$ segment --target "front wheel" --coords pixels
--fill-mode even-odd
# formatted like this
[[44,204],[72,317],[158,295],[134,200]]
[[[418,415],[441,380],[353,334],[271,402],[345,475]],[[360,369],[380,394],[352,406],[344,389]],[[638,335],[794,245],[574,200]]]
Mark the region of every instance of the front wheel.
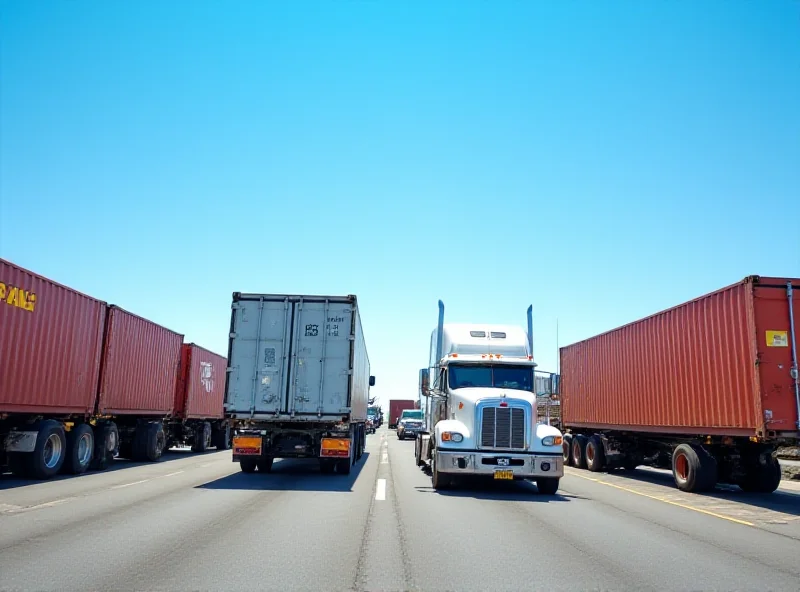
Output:
[[441,473],[438,468],[435,458],[436,453],[434,452],[431,464],[432,485],[435,490],[444,490],[449,488],[452,484],[451,479],[448,475]]
[[560,478],[541,478],[536,480],[537,489],[540,494],[547,495],[554,495],[557,491],[559,486]]

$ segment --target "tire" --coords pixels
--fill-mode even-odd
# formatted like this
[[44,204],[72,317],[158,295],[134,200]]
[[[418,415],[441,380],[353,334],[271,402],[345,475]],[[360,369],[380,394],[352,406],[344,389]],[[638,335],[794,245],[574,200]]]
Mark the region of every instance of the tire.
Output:
[[320,472],[324,474],[333,474],[336,468],[336,461],[332,461],[331,459],[320,459]]
[[452,484],[451,478],[446,474],[439,472],[435,458],[436,454],[434,450],[431,462],[431,473],[432,485],[435,490],[445,490],[450,488]]
[[229,445],[231,428],[230,424],[224,424],[216,429],[212,436],[214,445],[218,451],[231,449]]
[[564,466],[572,466],[572,454],[571,454],[573,438],[571,434],[564,434],[562,441],[562,448],[563,460]]
[[254,473],[257,467],[257,463],[256,459],[248,458],[246,459],[241,459],[239,462],[241,471],[245,473]]
[[69,431],[66,436],[66,455],[62,470],[66,474],[71,474],[75,475],[84,473],[88,470],[93,460],[95,449],[95,442],[94,433],[90,425],[85,423],[74,425],[72,430]]
[[717,462],[705,449],[698,445],[684,443],[679,445],[674,449],[672,457],[672,472],[676,485],[681,491],[690,492],[699,492],[711,490],[715,487],[717,479]]
[[606,462],[604,445],[602,439],[596,435],[592,435],[587,441],[585,451],[586,465],[589,471],[596,472],[601,472],[605,467]]
[[133,441],[133,460],[144,462],[156,462],[160,460],[166,443],[166,437],[161,422],[156,421],[154,422],[140,423],[136,428]]
[[96,425],[94,431],[94,442],[95,446],[94,455],[90,468],[93,470],[102,471],[106,470],[113,462],[115,457],[119,452],[120,444],[119,433],[115,422],[101,422]]
[[545,495],[555,495],[557,491],[559,486],[560,480],[559,478],[540,478],[536,480],[537,489],[539,493]]
[[421,437],[418,435],[415,441],[415,458],[416,464],[419,468],[424,465],[421,458],[421,447],[422,449]]
[[263,457],[256,462],[259,473],[271,473],[272,469],[274,457]]
[[351,471],[352,464],[349,458],[338,461],[337,460],[336,467],[337,474],[348,475],[352,472]]
[[779,487],[782,476],[781,468],[777,459],[770,453],[765,453],[758,458],[746,467],[746,473],[745,478],[738,484],[743,491],[750,493],[772,493]]
[[54,420],[46,420],[37,424],[38,434],[34,452],[25,455],[27,476],[37,479],[49,479],[56,475],[61,469],[66,459],[66,436],[63,425],[59,422]]
[[202,422],[194,432],[194,442],[191,450],[196,453],[203,453],[207,451],[211,443],[211,426],[209,422]]
[[587,469],[585,450],[587,442],[587,438],[584,436],[579,434],[573,436],[572,449],[572,465],[577,468],[582,469]]

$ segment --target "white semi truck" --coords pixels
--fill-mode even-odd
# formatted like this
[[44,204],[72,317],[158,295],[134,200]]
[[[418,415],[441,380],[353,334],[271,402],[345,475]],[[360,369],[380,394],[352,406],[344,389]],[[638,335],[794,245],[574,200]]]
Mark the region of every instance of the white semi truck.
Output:
[[433,488],[444,489],[454,485],[459,476],[484,476],[498,480],[535,480],[539,493],[553,495],[557,490],[563,473],[562,434],[557,428],[537,422],[532,339],[532,306],[528,310],[528,332],[519,327],[481,324],[444,324],[444,305],[440,300],[438,326],[431,335],[429,367],[420,370],[420,393],[426,413],[426,428],[417,436],[415,453],[418,466],[430,466]]

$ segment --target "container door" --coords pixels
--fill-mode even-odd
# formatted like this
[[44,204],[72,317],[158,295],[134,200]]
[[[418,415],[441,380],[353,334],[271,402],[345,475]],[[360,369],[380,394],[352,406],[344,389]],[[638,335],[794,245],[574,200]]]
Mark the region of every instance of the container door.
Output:
[[287,389],[286,378],[287,374],[289,333],[291,327],[292,305],[287,301],[265,301],[261,299],[238,300],[234,305],[234,325],[230,358],[231,372],[226,402],[228,412],[262,415],[268,414],[273,415],[280,411]]
[[294,341],[292,350],[290,384],[286,409],[296,415],[322,416],[340,415],[348,410],[348,395],[350,379],[353,309],[349,303],[325,301],[301,301],[295,303]]
[[[794,378],[792,374],[792,349],[793,345],[791,319],[789,312],[789,296],[785,281],[761,279],[769,285],[756,286],[754,290],[754,307],[757,342],[756,347],[762,397],[762,412],[766,430],[772,432],[797,432],[798,413]],[[800,338],[797,334],[800,329],[800,283],[796,279],[793,284],[792,305],[794,320],[794,343],[800,345]]]

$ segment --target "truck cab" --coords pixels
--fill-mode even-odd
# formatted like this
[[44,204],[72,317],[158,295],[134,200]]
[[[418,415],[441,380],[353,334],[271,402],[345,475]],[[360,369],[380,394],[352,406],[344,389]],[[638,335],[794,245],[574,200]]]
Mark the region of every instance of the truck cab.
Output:
[[528,310],[528,331],[516,326],[480,324],[444,324],[444,304],[439,301],[439,324],[431,334],[429,367],[420,370],[420,397],[425,409],[425,429],[418,434],[415,453],[418,466],[430,465],[433,488],[444,489],[454,485],[459,476],[483,476],[497,480],[534,480],[540,493],[554,494],[563,475],[562,434],[556,427],[538,423],[534,379],[535,364],[532,353],[532,306]]

